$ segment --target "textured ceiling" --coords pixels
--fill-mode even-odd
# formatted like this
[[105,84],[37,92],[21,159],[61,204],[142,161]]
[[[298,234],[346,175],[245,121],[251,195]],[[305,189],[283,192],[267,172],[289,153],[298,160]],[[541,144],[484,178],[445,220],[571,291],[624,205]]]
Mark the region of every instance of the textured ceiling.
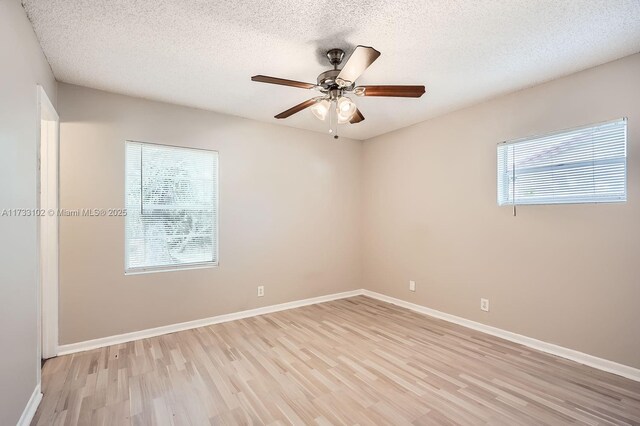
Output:
[[355,99],[367,120],[358,124],[341,126],[340,134],[358,139],[366,139],[507,92],[513,91],[640,51],[640,0],[369,0],[359,1],[293,0],[277,1],[240,0],[228,1],[192,0],[26,0],[22,1],[57,79],[65,82],[323,132],[328,128],[306,110],[286,120],[274,120],[273,115],[317,94],[313,91],[250,82],[251,75],[262,74],[314,83],[318,74],[330,67],[322,55],[328,48],[341,47],[349,53],[356,44],[371,45],[383,54],[359,80],[359,84],[425,84],[428,92],[420,99],[360,98]]

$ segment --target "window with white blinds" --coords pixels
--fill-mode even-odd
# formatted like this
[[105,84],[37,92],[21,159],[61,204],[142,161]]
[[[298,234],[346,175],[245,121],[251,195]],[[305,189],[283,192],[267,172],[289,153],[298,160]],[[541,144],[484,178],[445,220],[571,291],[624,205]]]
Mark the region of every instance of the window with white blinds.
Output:
[[218,260],[217,222],[218,210],[217,196],[218,152],[126,141],[126,186],[125,267],[127,272],[204,265],[216,265]]
[[620,119],[615,121],[563,131],[541,136],[510,141],[499,144],[497,150],[497,192],[499,205],[581,203],[620,202],[626,201],[627,193],[626,177],[627,133],[627,119]]

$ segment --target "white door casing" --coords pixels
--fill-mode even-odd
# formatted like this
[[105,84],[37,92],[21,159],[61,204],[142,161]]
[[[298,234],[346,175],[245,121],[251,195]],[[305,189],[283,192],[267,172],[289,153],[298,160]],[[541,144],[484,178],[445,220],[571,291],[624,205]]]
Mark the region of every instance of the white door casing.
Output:
[[42,87],[38,85],[38,104],[40,111],[40,140],[38,153],[39,175],[38,183],[39,187],[38,197],[39,209],[39,257],[40,267],[39,276],[40,312],[41,318],[39,322],[41,329],[40,337],[41,351],[39,358],[47,359],[57,355],[58,347],[58,219],[59,157],[59,116]]

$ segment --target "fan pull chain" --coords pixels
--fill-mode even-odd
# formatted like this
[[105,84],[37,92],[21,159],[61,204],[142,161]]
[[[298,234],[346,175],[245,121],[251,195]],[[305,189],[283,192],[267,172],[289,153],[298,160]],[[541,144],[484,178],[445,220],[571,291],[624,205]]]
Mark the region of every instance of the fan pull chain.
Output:
[[329,106],[329,133],[330,135],[333,134],[333,101],[329,101],[331,102]]
[[329,133],[333,135],[334,139],[338,139],[338,121],[337,102],[333,100],[331,102],[331,106],[329,111],[330,121],[330,128]]

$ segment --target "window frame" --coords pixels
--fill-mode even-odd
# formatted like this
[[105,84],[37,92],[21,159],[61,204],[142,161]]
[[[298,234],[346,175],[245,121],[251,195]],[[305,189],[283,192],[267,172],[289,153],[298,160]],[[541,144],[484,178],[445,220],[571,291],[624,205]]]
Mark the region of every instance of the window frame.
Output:
[[[626,116],[617,119],[549,132],[501,142],[497,146],[496,167],[497,173],[496,177],[497,199],[498,206],[541,205],[584,204],[613,204],[624,203],[628,201],[628,120]],[[624,164],[624,196],[616,197],[609,196],[585,200],[585,195],[575,196],[568,196],[558,200],[543,198],[531,198],[515,201],[509,196],[512,189],[511,178],[503,179],[502,188],[498,187],[500,176],[508,176],[508,170],[500,170],[499,165],[500,148],[506,145],[514,145],[531,140],[544,138],[602,126],[619,122],[624,122],[625,130],[625,153],[624,157],[605,159],[597,161],[596,165],[611,164]],[[595,163],[584,159],[583,161],[563,164],[552,164],[545,166],[538,166],[516,169],[519,176],[545,171],[563,171]],[[509,153],[505,150],[503,154],[502,164],[507,168],[508,162],[506,157]],[[501,199],[506,200],[501,203]]]
[[215,183],[213,188],[215,196],[214,208],[216,213],[214,223],[216,232],[213,236],[215,242],[214,261],[152,266],[138,267],[128,267],[129,248],[127,236],[127,227],[126,225],[127,217],[124,217],[124,275],[135,275],[151,273],[214,268],[218,267],[220,263],[219,252],[219,219],[220,215],[219,206],[220,197],[219,186],[219,178],[220,154],[218,150],[214,150],[196,147],[149,142],[130,139],[126,139],[124,144],[124,183],[123,200],[125,211],[127,206],[127,148],[129,143],[145,145],[149,145],[172,148],[193,150],[210,152],[215,154]]

